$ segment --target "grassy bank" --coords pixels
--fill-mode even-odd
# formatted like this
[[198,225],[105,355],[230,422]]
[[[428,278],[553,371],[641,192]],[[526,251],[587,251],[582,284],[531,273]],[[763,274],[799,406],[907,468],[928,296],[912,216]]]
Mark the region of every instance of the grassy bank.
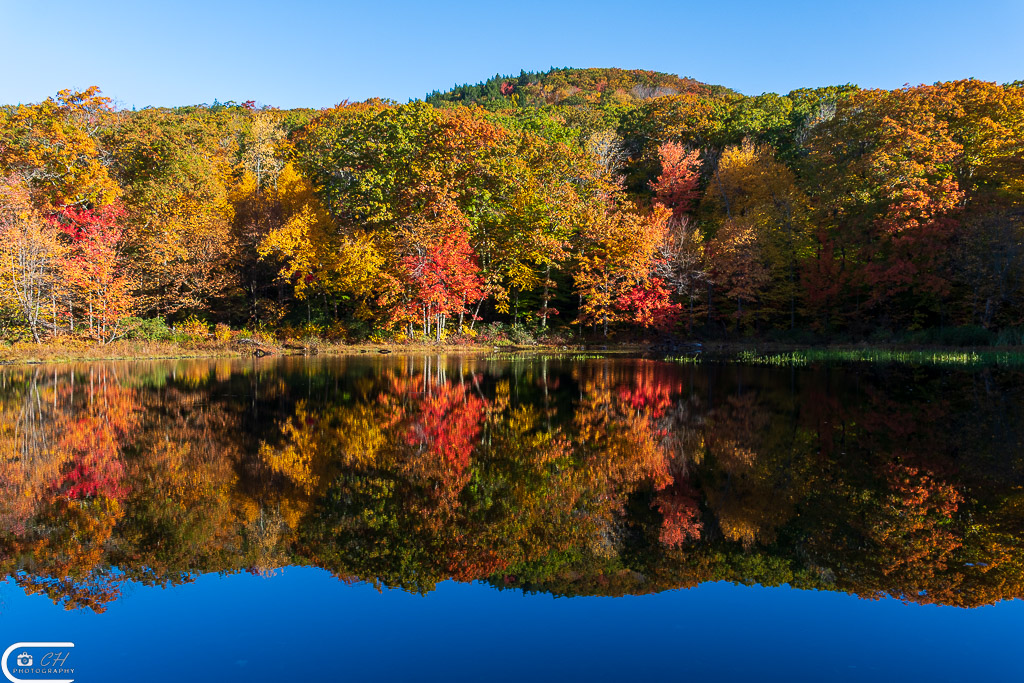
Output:
[[953,366],[1024,366],[1024,350],[1018,347],[997,350],[951,349],[912,349],[863,347],[859,348],[836,348],[802,349],[774,352],[758,351],[754,349],[741,350],[727,356],[728,360],[748,364],[776,366],[804,366],[820,363],[866,363],[883,364],[888,363]]
[[662,358],[679,362],[721,361],[774,366],[803,366],[819,363],[893,363],[962,366],[1024,366],[1024,346],[968,349],[954,347],[936,348],[888,346],[800,347],[782,344],[739,342],[711,342],[703,344],[699,353],[695,353],[696,346],[677,345],[671,348],[657,344],[592,343],[561,345],[539,344],[479,343],[438,344],[417,342],[389,343],[333,343],[320,340],[274,340],[266,337],[219,340],[212,338],[176,340],[120,340],[106,344],[81,340],[62,340],[58,343],[19,342],[0,346],[0,364],[104,360],[136,360],[302,355],[332,356],[378,354],[495,353],[512,356],[547,354],[554,356],[577,354],[590,358],[614,354]]
[[0,364],[92,360],[168,359],[181,358],[222,357],[252,355],[252,350],[247,350],[240,345],[217,341],[186,343],[170,341],[120,340],[105,344],[74,340],[63,340],[59,343],[42,343],[20,342],[0,346]]
[[498,350],[513,351],[554,351],[569,348],[539,345],[527,346],[484,344],[425,344],[421,343],[387,344],[350,344],[291,341],[282,342],[261,340],[254,342],[246,340],[219,341],[211,339],[183,341],[118,340],[107,344],[76,340],[63,340],[59,343],[44,343],[20,342],[0,346],[0,364],[39,363],[92,360],[137,360],[263,356],[294,355],[347,355],[409,353],[478,353]]

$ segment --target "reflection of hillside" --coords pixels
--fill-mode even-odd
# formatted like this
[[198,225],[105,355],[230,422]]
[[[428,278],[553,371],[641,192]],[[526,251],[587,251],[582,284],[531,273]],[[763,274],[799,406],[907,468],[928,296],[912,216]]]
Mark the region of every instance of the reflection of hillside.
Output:
[[258,362],[231,361],[67,366],[0,370],[0,564],[19,585],[71,607],[103,608],[128,580],[169,586],[204,572],[248,571],[270,575],[286,564],[316,565],[346,579],[427,592],[443,579],[492,581],[496,586],[573,595],[653,592],[713,580],[778,584],[966,606],[1024,596],[1024,464],[1020,456],[1022,376],[1001,372],[947,374],[908,368],[775,370],[724,366],[683,367],[648,361],[493,361],[459,358]]

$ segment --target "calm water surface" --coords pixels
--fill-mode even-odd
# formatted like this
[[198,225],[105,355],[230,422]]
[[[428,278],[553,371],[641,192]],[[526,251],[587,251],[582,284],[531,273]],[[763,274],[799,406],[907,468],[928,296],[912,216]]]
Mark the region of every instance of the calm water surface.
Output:
[[23,641],[71,641],[75,681],[362,680],[464,681],[693,679],[738,680],[1019,680],[1023,675],[1024,567],[1024,373],[997,368],[965,371],[892,365],[767,368],[721,363],[683,365],[640,359],[507,358],[478,356],[376,357],[106,363],[0,368],[0,647]]

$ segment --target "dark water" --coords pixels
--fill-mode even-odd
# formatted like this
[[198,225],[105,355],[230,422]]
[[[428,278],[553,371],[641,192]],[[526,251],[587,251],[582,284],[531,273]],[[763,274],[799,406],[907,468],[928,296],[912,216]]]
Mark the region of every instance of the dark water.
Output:
[[75,643],[67,662],[78,681],[499,680],[625,680],[711,676],[716,680],[1017,680],[1024,674],[1019,641],[1024,609],[1024,373],[1001,369],[953,370],[892,365],[769,368],[727,364],[679,365],[648,360],[374,356],[343,359],[234,360],[43,366],[0,369],[0,632],[0,645],[37,641]]

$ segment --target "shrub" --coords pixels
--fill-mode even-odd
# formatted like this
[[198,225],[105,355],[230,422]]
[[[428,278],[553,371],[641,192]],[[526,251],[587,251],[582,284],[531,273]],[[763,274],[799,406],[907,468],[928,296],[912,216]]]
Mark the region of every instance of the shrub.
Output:
[[894,343],[896,340],[896,335],[892,330],[885,328],[877,328],[868,335],[868,342],[874,344],[881,344]]
[[771,330],[767,335],[768,340],[775,342],[804,346],[813,345],[821,342],[819,335],[813,331],[807,329],[797,328],[795,329]]
[[931,328],[910,333],[905,338],[907,342],[914,344],[948,346],[983,346],[992,344],[997,338],[991,331],[979,326],[964,326],[962,327]]
[[537,345],[537,340],[534,330],[522,324],[504,324],[496,322],[482,325],[478,327],[475,336],[477,341],[481,343],[508,343],[518,345]]
[[325,340],[336,343],[343,343],[349,339],[350,335],[347,326],[338,321],[333,322],[324,329],[322,335]]
[[403,342],[408,340],[403,332],[396,333],[389,330],[378,328],[369,333],[367,340],[371,343],[376,344],[382,344],[391,341],[398,341]]
[[[241,329],[233,335],[237,339],[248,339],[263,345],[270,346],[276,345],[279,337],[274,334],[263,329]],[[280,338],[294,338],[297,336],[291,328],[285,328],[281,332]],[[286,329],[289,333],[287,334],[283,333]]]
[[222,323],[217,323],[214,328],[214,336],[217,341],[222,342],[227,342],[231,340],[233,335],[231,328],[227,325]]
[[177,326],[176,331],[180,334],[189,339],[204,339],[208,337],[210,333],[208,324],[194,315],[193,315]]
[[523,345],[536,345],[537,341],[532,331],[522,324],[514,324],[508,327],[507,333],[507,337],[512,344]]
[[147,318],[131,317],[126,319],[121,323],[127,331],[125,335],[127,339],[147,341],[168,341],[174,338],[174,332],[167,324],[166,320],[161,317]]
[[954,346],[979,346],[991,344],[995,336],[992,332],[980,326],[963,326],[965,327],[945,328],[940,331],[939,337],[941,345]]
[[374,330],[367,321],[359,318],[351,318],[346,321],[345,325],[346,331],[345,338],[351,342],[356,342],[368,339]]

